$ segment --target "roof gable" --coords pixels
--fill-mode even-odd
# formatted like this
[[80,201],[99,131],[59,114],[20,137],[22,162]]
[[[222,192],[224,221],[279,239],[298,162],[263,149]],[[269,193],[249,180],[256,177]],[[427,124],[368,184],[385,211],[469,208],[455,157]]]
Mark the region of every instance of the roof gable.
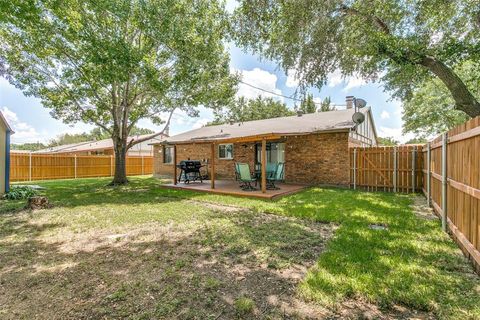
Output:
[[9,132],[13,134],[14,132],[8,123],[6,119],[3,115],[1,111],[0,114],[0,122],[2,122],[3,123],[5,127],[7,132]]
[[[190,142],[211,141],[219,141],[247,137],[269,135],[286,135],[307,134],[321,132],[348,131],[356,126],[351,119],[355,109],[345,109],[339,110],[306,114],[299,116],[282,117],[228,124],[209,126],[196,129],[177,135],[170,137],[164,141],[168,143]],[[370,113],[370,108],[361,108],[361,112],[366,113]]]

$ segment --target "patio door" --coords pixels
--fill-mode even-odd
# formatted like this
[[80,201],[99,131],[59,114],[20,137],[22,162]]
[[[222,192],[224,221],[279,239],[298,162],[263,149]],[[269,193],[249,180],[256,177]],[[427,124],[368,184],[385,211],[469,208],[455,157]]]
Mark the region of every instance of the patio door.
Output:
[[[272,163],[276,163],[285,162],[285,143],[267,143],[266,148],[266,150],[267,162]],[[256,164],[261,162],[261,144],[256,144],[256,146],[255,150],[256,150],[255,160]]]

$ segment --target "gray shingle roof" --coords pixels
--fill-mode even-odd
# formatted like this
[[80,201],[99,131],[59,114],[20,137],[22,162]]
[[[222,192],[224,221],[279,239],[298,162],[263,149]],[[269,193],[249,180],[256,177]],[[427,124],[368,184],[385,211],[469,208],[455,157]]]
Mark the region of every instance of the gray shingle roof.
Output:
[[[307,114],[300,116],[293,116],[251,121],[240,123],[217,125],[204,127],[173,136],[164,140],[164,142],[171,143],[203,141],[217,141],[261,135],[267,135],[271,134],[282,135],[307,134],[317,132],[340,131],[348,130],[354,127],[352,119],[353,109],[340,110]],[[371,111],[368,106],[360,111],[366,114]]]
[[[35,151],[35,153],[69,153],[89,151],[109,149],[113,149],[113,142],[111,138],[97,141],[90,141],[78,143],[57,146]],[[133,139],[140,139],[151,135],[149,134],[145,135],[141,135],[127,138],[129,142]],[[162,141],[164,136],[161,135],[151,140],[155,140]]]

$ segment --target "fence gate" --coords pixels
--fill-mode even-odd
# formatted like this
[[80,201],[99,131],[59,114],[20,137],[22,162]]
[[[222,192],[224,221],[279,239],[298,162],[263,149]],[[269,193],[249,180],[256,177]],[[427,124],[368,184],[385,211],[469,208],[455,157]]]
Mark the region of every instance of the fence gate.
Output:
[[371,191],[412,192],[420,191],[422,188],[423,176],[422,172],[423,166],[423,154],[420,146],[412,145],[407,146],[389,147],[354,147],[349,149],[350,157],[350,186],[355,189],[359,188]]

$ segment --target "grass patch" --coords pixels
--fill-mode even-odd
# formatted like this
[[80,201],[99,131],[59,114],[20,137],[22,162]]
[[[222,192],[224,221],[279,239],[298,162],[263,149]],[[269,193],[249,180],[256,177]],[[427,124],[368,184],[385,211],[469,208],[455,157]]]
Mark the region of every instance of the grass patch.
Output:
[[[22,209],[24,202],[0,201],[0,234],[2,243],[29,243],[34,235],[44,240],[62,235],[75,238],[78,234],[109,232],[120,234],[132,229],[153,225],[174,233],[187,233],[194,236],[191,241],[186,238],[171,248],[172,256],[162,272],[175,280],[176,285],[158,290],[165,298],[148,312],[158,317],[175,313],[190,314],[188,310],[181,310],[184,302],[183,280],[200,256],[206,259],[214,258],[223,263],[229,264],[254,262],[263,265],[272,274],[300,261],[317,259],[320,240],[308,225],[292,219],[266,221],[263,212],[273,213],[279,216],[299,218],[309,221],[333,223],[339,226],[328,246],[300,284],[299,291],[304,298],[335,309],[345,301],[359,300],[374,304],[388,310],[395,305],[430,313],[439,318],[480,318],[480,282],[454,242],[441,231],[439,221],[418,218],[411,210],[412,196],[377,192],[373,193],[329,188],[312,188],[276,201],[268,201],[160,188],[161,180],[136,176],[127,187],[104,187],[110,179],[87,179],[40,182],[55,208],[31,216],[23,213],[18,216],[7,213]],[[207,311],[214,304],[216,291],[233,284],[224,279],[216,279],[210,274],[196,275],[191,283],[207,293],[205,317],[217,317]],[[220,213],[200,204],[204,202],[231,205],[252,210],[241,214]],[[35,255],[28,250],[15,258],[16,265],[30,265]],[[369,224],[383,224],[388,226],[388,230],[372,230]],[[135,287],[125,298],[136,295],[139,289]],[[186,242],[190,247],[188,252],[180,253]],[[146,264],[154,270],[152,261]],[[0,255],[8,250],[0,248]],[[141,247],[135,250],[148,250]]]
[[240,316],[252,313],[255,307],[255,303],[251,298],[245,297],[241,297],[235,300],[235,309],[236,311]]

